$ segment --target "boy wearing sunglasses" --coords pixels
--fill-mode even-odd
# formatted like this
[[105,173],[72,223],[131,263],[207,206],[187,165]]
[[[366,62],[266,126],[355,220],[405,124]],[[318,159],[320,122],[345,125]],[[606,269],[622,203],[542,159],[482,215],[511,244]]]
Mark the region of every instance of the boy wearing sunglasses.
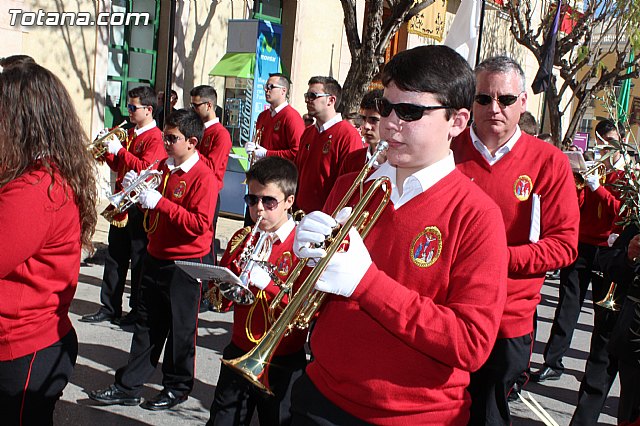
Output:
[[[141,277],[142,260],[146,251],[147,237],[142,225],[143,215],[137,207],[133,207],[120,214],[115,216],[110,225],[108,237],[108,251],[106,257],[100,296],[101,306],[97,312],[83,316],[79,321],[92,323],[111,321],[122,326],[132,325],[135,321],[139,293],[138,288]],[[156,94],[151,87],[142,86],[129,90],[128,97],[129,121],[136,126],[128,130],[128,136],[124,147],[118,138],[114,136],[107,140],[108,151],[102,158],[116,175],[115,192],[123,190],[123,180],[126,173],[131,170],[137,173],[147,168],[157,160],[161,160],[167,157],[162,140],[162,132],[156,125],[153,114],[157,104]],[[122,318],[122,301],[129,264],[131,268],[131,295],[129,300],[130,312]],[[98,136],[105,134],[109,131],[105,129]]]
[[342,89],[338,82],[331,77],[318,77],[310,78],[308,91],[304,95],[308,112],[316,121],[315,125],[306,127],[301,138],[300,147],[295,160],[299,173],[298,192],[296,202],[298,209],[308,212],[321,209],[338,176],[343,163],[347,155],[351,152],[362,148],[362,140],[357,130],[348,122],[342,119],[342,114],[335,112],[341,100]]
[[[222,364],[211,409],[211,416],[208,425],[248,424],[256,407],[261,425],[281,425],[290,423],[290,396],[292,382],[302,375],[306,362],[304,347],[306,332],[296,330],[283,339],[276,350],[268,370],[269,386],[276,396],[267,399],[257,393],[253,386]],[[299,259],[292,254],[295,224],[288,213],[293,204],[297,183],[297,170],[293,163],[280,157],[272,156],[256,161],[246,174],[248,194],[244,197],[252,219],[256,221],[261,216],[258,233],[251,242],[255,244],[261,233],[269,233],[273,249],[265,260],[276,268],[271,272],[283,283]],[[253,348],[271,325],[269,318],[268,306],[279,291],[266,270],[261,265],[255,265],[250,272],[250,288],[256,299],[252,305],[234,304],[234,320],[231,342],[223,351],[223,359],[233,359],[243,355]],[[228,267],[239,276],[243,266],[239,262],[239,257],[251,236],[251,228],[243,228],[235,233],[221,260],[221,265]],[[225,298],[226,306],[232,305]]]
[[[136,323],[128,363],[116,371],[115,383],[105,389],[88,393],[90,398],[105,404],[136,405],[141,402],[140,393],[144,385],[153,373],[166,342],[163,363],[163,389],[159,394],[143,403],[141,407],[150,410],[165,410],[186,401],[194,383],[195,353],[195,340],[201,289],[201,284],[175,265],[176,260],[213,264],[211,245],[213,235],[212,222],[219,188],[212,172],[200,158],[196,147],[203,134],[204,126],[195,111],[180,109],[166,117],[163,137],[169,158],[161,162],[158,169],[163,172],[162,181],[158,188],[142,190],[139,197],[139,205],[145,210],[145,225],[149,239],[140,286],[139,314]],[[128,178],[136,178],[129,173]]]
[[524,73],[520,65],[511,58],[500,56],[485,60],[475,68],[476,88],[473,107],[474,124],[454,140],[452,146],[458,168],[484,190],[500,206],[506,229],[509,253],[508,266],[508,294],[496,344],[486,364],[477,372],[473,374],[469,390],[472,396],[472,424],[510,424],[511,419],[507,400],[510,390],[521,372],[527,370],[532,348],[535,309],[540,300],[540,292],[547,271],[564,267],[572,263],[577,253],[579,214],[575,185],[567,156],[555,147],[521,131],[518,125],[520,115],[526,111],[527,96]]
[[260,144],[256,145],[253,141],[247,143],[246,148],[247,152],[255,152],[256,158],[263,158],[267,156],[277,156],[294,161],[300,144],[300,139],[305,127],[301,116],[287,101],[290,85],[288,78],[281,73],[272,73],[264,86],[265,98],[270,107],[259,114],[255,128],[262,131]]
[[[493,201],[456,168],[450,148],[451,139],[466,129],[473,100],[474,80],[472,70],[462,57],[446,46],[423,46],[399,53],[384,67],[382,74],[384,93],[377,105],[381,117],[381,138],[389,143],[386,161],[367,179],[364,190],[377,178],[388,177],[392,191],[390,201],[364,241],[353,228],[350,233],[348,250],[334,254],[316,285],[316,289],[330,293],[314,326],[310,343],[314,358],[301,378],[294,384],[292,407],[294,424],[348,425],[385,424],[467,425],[471,401],[466,391],[470,373],[482,365],[495,340],[506,295],[506,238],[499,209]],[[316,246],[347,213],[339,212],[335,220],[323,212],[311,212],[297,226],[294,252],[300,257],[322,257],[326,253]],[[354,174],[348,174],[338,180],[323,210],[332,212],[354,180]],[[360,198],[357,190],[348,205],[353,206]],[[372,212],[379,204],[375,202],[367,208]]]

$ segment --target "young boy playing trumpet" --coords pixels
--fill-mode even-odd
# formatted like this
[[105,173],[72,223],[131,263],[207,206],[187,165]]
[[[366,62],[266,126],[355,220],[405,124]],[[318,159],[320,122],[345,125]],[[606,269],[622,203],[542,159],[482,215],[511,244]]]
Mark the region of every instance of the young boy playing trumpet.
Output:
[[[157,170],[163,171],[162,182],[157,189],[145,188],[140,191],[139,204],[145,211],[145,226],[149,240],[140,286],[139,316],[136,323],[128,363],[116,371],[115,383],[105,389],[88,393],[91,399],[107,404],[136,405],[140,403],[142,387],[154,372],[164,346],[162,391],[154,397],[145,401],[140,407],[150,410],[165,410],[185,401],[193,387],[195,364],[195,341],[201,290],[201,284],[175,265],[176,259],[213,265],[211,246],[213,234],[212,224],[218,191],[218,186],[213,173],[199,157],[196,147],[204,132],[204,126],[196,113],[190,110],[177,110],[166,118],[163,137],[169,158],[161,162]],[[129,172],[124,180],[131,182],[138,176],[135,172]]]
[[[285,282],[298,260],[292,253],[295,223],[287,212],[293,204],[297,183],[297,169],[292,162],[281,157],[269,156],[256,162],[246,174],[248,190],[245,200],[253,222],[262,217],[257,226],[260,234],[254,235],[247,226],[234,234],[220,262],[221,266],[226,266],[239,276],[243,268],[239,258],[247,244],[254,246],[262,233],[269,233],[271,252],[264,254],[265,260],[276,268],[273,272],[279,281]],[[290,396],[291,383],[302,375],[306,362],[304,347],[306,332],[295,331],[281,341],[269,365],[268,382],[274,396],[267,398],[243,378],[222,364],[211,410],[211,416],[208,425],[248,425],[256,407],[261,425],[281,425],[290,423]],[[249,286],[255,297],[254,303],[250,305],[234,304],[234,319],[231,343],[223,350],[223,358],[227,360],[240,357],[255,347],[270,326],[268,307],[279,291],[268,272],[258,263],[249,272],[250,279]]]
[[[472,372],[480,367],[487,358],[495,341],[506,295],[506,273],[507,255],[505,231],[500,211],[496,204],[456,168],[450,146],[451,140],[466,128],[474,95],[474,76],[466,60],[446,46],[423,46],[396,54],[382,72],[383,96],[375,102],[381,117],[381,136],[388,144],[387,161],[369,176],[364,186],[365,191],[373,179],[389,178],[392,197],[364,241],[354,229],[349,230],[349,248],[338,252],[327,261],[326,269],[315,285],[315,289],[329,293],[311,334],[312,361],[301,378],[293,386],[292,415],[294,424],[350,425],[381,424],[467,425],[471,399],[466,389]],[[326,256],[326,250],[318,247],[345,215],[342,210],[334,218],[317,210],[305,216],[296,229],[294,251],[301,258]],[[354,173],[339,178],[322,210],[332,212],[354,180]],[[347,206],[352,206],[360,200],[357,192]]]

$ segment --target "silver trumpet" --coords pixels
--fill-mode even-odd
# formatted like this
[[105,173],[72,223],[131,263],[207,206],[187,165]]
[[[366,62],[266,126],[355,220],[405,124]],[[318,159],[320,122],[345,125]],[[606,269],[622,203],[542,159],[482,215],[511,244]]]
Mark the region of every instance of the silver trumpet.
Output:
[[138,177],[125,188],[117,193],[107,197],[111,205],[100,214],[111,222],[115,216],[127,210],[137,202],[140,194],[144,190],[157,188],[161,183],[163,172],[152,168],[160,161],[158,159],[148,167],[142,171]]
[[253,293],[249,288],[250,278],[250,274],[254,267],[260,267],[270,255],[272,247],[271,240],[268,239],[269,235],[266,231],[262,233],[254,245],[252,242],[259,229],[259,225],[264,217],[259,216],[251,232],[248,236],[242,252],[239,257],[239,266],[241,266],[241,272],[239,278],[239,282],[217,282],[215,283],[223,296],[236,303],[244,305],[250,305],[254,303],[255,297]]

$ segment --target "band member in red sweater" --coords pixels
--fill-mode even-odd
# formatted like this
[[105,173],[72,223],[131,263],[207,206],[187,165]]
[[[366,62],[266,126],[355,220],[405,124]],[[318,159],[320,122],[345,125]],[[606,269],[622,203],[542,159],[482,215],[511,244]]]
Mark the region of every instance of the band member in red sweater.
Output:
[[362,148],[362,141],[358,132],[352,125],[342,119],[341,114],[336,112],[336,108],[340,104],[342,90],[338,82],[330,77],[312,77],[309,81],[308,92],[304,96],[309,114],[316,119],[315,125],[306,127],[301,138],[300,148],[295,161],[299,171],[298,192],[296,202],[297,207],[305,212],[309,212],[321,209],[335,183],[347,154],[358,149]]
[[[215,174],[220,192],[224,185],[224,177],[228,162],[229,154],[232,148],[231,136],[227,130],[220,122],[215,112],[217,104],[217,93],[213,87],[206,85],[201,85],[192,89],[190,93],[191,97],[190,107],[198,114],[204,124],[205,129],[202,141],[199,143],[197,148],[201,159]],[[218,191],[218,197],[216,201],[216,209],[213,222],[214,230],[214,241],[215,239],[215,230],[219,213],[220,205],[220,195]],[[212,248],[214,259],[217,259],[215,248],[215,243],[212,242]]]
[[96,221],[96,188],[94,160],[86,149],[86,138],[70,97],[60,80],[49,71],[33,62],[14,63],[0,71],[0,206],[0,222],[5,230],[0,241],[0,380],[0,411],[3,425],[52,425],[54,408],[71,376],[78,350],[77,337],[68,314],[78,281],[82,247],[90,248]]
[[136,405],[140,403],[140,393],[144,384],[153,374],[164,346],[162,391],[154,397],[145,401],[141,406],[150,410],[165,410],[185,401],[193,387],[195,364],[195,341],[201,290],[201,284],[175,265],[176,260],[214,264],[211,252],[212,224],[218,188],[215,176],[201,159],[195,147],[202,137],[204,126],[196,113],[190,110],[177,110],[166,118],[163,138],[169,158],[161,163],[158,169],[163,172],[162,182],[158,189],[144,189],[139,196],[140,206],[145,209],[145,224],[149,237],[148,251],[143,268],[139,317],[136,323],[128,363],[116,371],[115,383],[105,389],[88,393],[90,398],[106,404]]
[[[100,299],[102,305],[97,312],[83,316],[79,321],[91,323],[109,321],[123,325],[132,325],[136,319],[142,263],[146,251],[147,237],[142,224],[142,212],[135,206],[116,216],[109,227],[108,242],[108,250],[105,263]],[[146,86],[140,86],[128,91],[128,101],[129,121],[136,126],[129,130],[125,147],[115,135],[108,140],[108,152],[104,155],[104,159],[113,172],[117,173],[115,188],[116,192],[123,190],[123,176],[130,170],[139,172],[147,168],[156,161],[167,157],[162,142],[162,133],[152,116],[156,106],[157,98],[153,89]],[[131,293],[129,303],[131,310],[125,317],[121,318],[122,310],[122,301],[129,264],[131,267]],[[99,136],[108,131],[104,130]]]
[[[443,46],[423,46],[396,54],[383,70],[384,97],[376,102],[381,116],[381,137],[389,143],[386,162],[369,177],[365,190],[373,179],[385,176],[391,180],[391,200],[364,242],[354,229],[349,232],[349,248],[333,256],[316,285],[316,289],[332,294],[325,303],[311,334],[312,361],[293,389],[292,413],[295,424],[352,425],[374,424],[389,425],[405,424],[467,425],[471,403],[467,388],[470,373],[480,367],[489,354],[497,333],[506,294],[507,249],[503,222],[497,205],[456,168],[449,146],[452,138],[464,131],[470,116],[469,109],[473,101],[474,76],[466,61],[450,48]],[[337,221],[323,212],[312,212],[303,218],[296,231],[294,250],[299,257],[322,257],[325,250],[311,247],[323,241]],[[356,176],[349,173],[338,180],[323,210],[332,212]],[[339,212],[336,220],[342,223],[346,212]],[[357,190],[351,205],[360,198]]]
[[476,67],[476,89],[473,107],[474,124],[454,140],[452,146],[458,169],[473,180],[500,206],[505,223],[509,248],[507,298],[497,340],[490,357],[482,368],[472,375],[470,390],[472,398],[472,424],[510,424],[510,417],[507,396],[518,376],[527,369],[531,353],[534,316],[546,272],[569,265],[577,255],[579,213],[574,181],[567,156],[551,145],[520,131],[517,121],[525,110],[527,96],[524,72],[517,62],[507,57],[501,56],[485,60]]
[[[367,146],[352,152],[347,155],[340,171],[340,175],[352,172],[359,172],[369,160],[376,149],[380,140],[380,133],[379,126],[381,117],[375,106],[376,99],[383,97],[383,91],[379,89],[375,89],[366,93],[361,101],[359,114],[363,123],[360,129],[361,135]],[[379,154],[376,162],[373,167],[376,168],[386,160],[385,154]]]
[[267,156],[279,156],[294,161],[305,126],[301,116],[287,101],[290,85],[288,78],[279,72],[271,74],[264,87],[266,100],[270,108],[260,113],[256,122],[256,130],[261,132],[260,143],[257,147],[254,142],[247,143],[246,148],[247,152],[255,152],[256,158],[263,158]]
[[[268,374],[269,387],[274,393],[274,397],[266,398],[258,394],[251,384],[223,365],[216,387],[209,425],[249,424],[256,407],[261,425],[282,425],[290,423],[291,384],[303,373],[306,362],[304,347],[306,332],[295,330],[280,342],[270,363]],[[288,213],[293,204],[297,183],[297,171],[293,163],[283,158],[272,156],[257,161],[246,174],[248,189],[245,199],[254,223],[260,215],[259,232],[251,241],[254,245],[263,233],[268,233],[272,248],[264,260],[275,267],[274,273],[280,281],[284,282],[299,260],[292,253],[295,223]],[[267,271],[260,265],[255,265],[250,272],[250,288],[256,299],[252,305],[234,304],[234,318],[231,342],[224,350],[223,359],[231,359],[239,357],[255,347],[271,324],[269,318],[268,307],[279,291]],[[235,233],[221,260],[221,265],[229,267],[239,277],[244,266],[239,258],[251,236],[251,228],[243,228]]]

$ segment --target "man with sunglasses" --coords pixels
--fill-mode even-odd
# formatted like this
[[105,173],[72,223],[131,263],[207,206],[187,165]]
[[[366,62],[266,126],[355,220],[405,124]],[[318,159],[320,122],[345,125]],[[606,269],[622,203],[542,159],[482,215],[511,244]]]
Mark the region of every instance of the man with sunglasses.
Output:
[[294,161],[297,154],[301,136],[304,130],[305,126],[301,116],[287,101],[290,85],[288,78],[280,73],[272,73],[264,86],[266,103],[270,104],[270,108],[260,113],[256,122],[256,128],[262,131],[260,142],[258,146],[252,141],[246,144],[247,152],[255,152],[256,158],[263,158],[267,156],[277,156]]
[[454,140],[452,146],[458,168],[475,182],[500,206],[505,225],[509,252],[508,269],[507,299],[496,343],[488,360],[480,370],[472,374],[469,390],[472,397],[471,424],[511,424],[507,397],[518,376],[527,369],[532,349],[534,316],[546,272],[569,265],[577,255],[579,212],[573,177],[567,157],[555,147],[521,131],[518,124],[521,114],[525,112],[527,97],[524,72],[518,63],[504,55],[484,60],[475,69],[476,87],[472,126]]
[[[109,321],[125,326],[135,324],[139,294],[138,290],[141,277],[142,260],[146,252],[147,236],[143,228],[143,215],[137,207],[133,206],[125,212],[116,216],[110,225],[108,237],[108,250],[105,263],[100,299],[102,305],[97,312],[83,316],[79,321],[93,323]],[[136,126],[128,130],[128,136],[124,147],[119,139],[114,136],[108,140],[108,151],[103,157],[110,169],[116,173],[115,192],[121,191],[128,183],[125,179],[125,174],[130,171],[138,173],[147,168],[157,160],[161,160],[167,157],[162,140],[162,133],[152,116],[157,104],[157,98],[154,90],[147,86],[139,86],[129,91],[127,108],[129,113],[129,121]],[[122,310],[122,301],[129,264],[131,268],[131,293],[129,301],[130,311],[125,317],[121,318]],[[107,133],[106,129],[100,133]]]
[[[504,228],[499,208],[491,199],[456,168],[450,148],[451,139],[466,129],[473,100],[474,79],[472,71],[464,59],[449,47],[431,45],[416,48],[396,54],[382,71],[383,95],[376,104],[381,117],[381,136],[389,145],[387,160],[368,179],[363,190],[367,190],[373,179],[384,177],[390,179],[391,199],[365,240],[353,228],[348,236],[349,246],[333,255],[315,288],[329,293],[311,334],[310,346],[314,356],[303,377],[295,383],[292,395],[293,424],[354,425],[374,424],[441,425],[468,425],[470,400],[467,390],[470,372],[480,367],[489,354],[497,333],[506,294],[507,249]],[[326,253],[317,247],[337,223],[343,223],[348,207],[334,219],[322,212],[310,212],[297,226],[294,253],[299,257],[322,257]],[[336,183],[324,207],[324,212],[332,212],[354,180],[354,173],[341,177]],[[352,206],[361,198],[357,190],[347,205]],[[367,210],[378,208],[379,193]]]
[[[375,151],[380,141],[380,132],[379,128],[381,116],[376,107],[376,99],[383,97],[383,91],[379,89],[375,89],[366,93],[361,101],[359,115],[363,123],[360,129],[361,135],[367,146],[348,154],[341,168],[340,175],[356,171],[359,172],[370,159]],[[378,158],[374,164],[374,168],[376,168],[386,161],[386,154],[378,154]]]
[[309,212],[321,209],[338,176],[343,163],[347,155],[351,152],[362,148],[362,140],[357,130],[347,121],[342,120],[342,115],[336,111],[341,101],[342,89],[338,82],[331,77],[316,76],[311,78],[308,83],[308,90],[304,97],[309,115],[316,119],[315,125],[305,128],[301,138],[300,147],[295,160],[299,172],[298,191],[296,202],[297,208]]

